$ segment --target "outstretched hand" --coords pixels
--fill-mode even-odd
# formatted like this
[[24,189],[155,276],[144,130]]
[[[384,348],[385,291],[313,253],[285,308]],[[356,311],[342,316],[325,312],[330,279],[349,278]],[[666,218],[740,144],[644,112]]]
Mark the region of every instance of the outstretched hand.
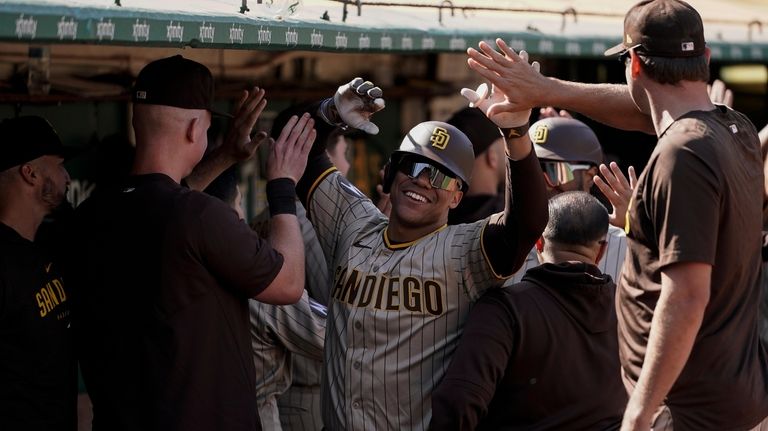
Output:
[[307,157],[316,136],[316,131],[313,127],[315,121],[306,113],[299,118],[293,115],[285,125],[276,141],[270,139],[271,143],[266,169],[267,180],[282,178],[289,178],[296,182],[300,179],[307,165]]
[[225,153],[235,162],[239,162],[247,160],[251,158],[260,144],[266,140],[267,136],[266,132],[260,132],[252,136],[252,130],[262,112],[266,106],[265,91],[259,87],[255,87],[250,91],[245,90],[233,111],[233,118],[232,123],[226,135],[220,150]]
[[547,78],[539,73],[540,67],[539,62],[528,63],[528,55],[524,50],[518,54],[501,39],[495,39],[500,52],[497,51],[486,42],[479,42],[479,51],[473,48],[466,50],[469,56],[468,65],[485,79],[493,85],[494,92],[499,91],[504,97],[503,102],[496,102],[490,105],[485,112],[490,118],[505,111],[511,113],[529,110],[535,106],[544,106],[549,104],[540,99],[546,95]]
[[593,179],[595,184],[611,203],[613,207],[613,211],[609,216],[609,223],[624,230],[626,220],[626,216],[632,196],[634,190],[637,184],[637,179],[634,168],[631,165],[628,170],[629,180],[624,176],[619,167],[615,162],[610,162],[610,168],[604,164],[599,165],[600,172],[605,180],[596,174]]
[[366,81],[358,76],[348,83],[339,87],[333,98],[333,104],[340,120],[345,124],[350,127],[358,129],[370,134],[377,134],[380,130],[375,124],[370,121],[372,115],[385,107],[385,103],[382,90],[369,81]]
[[733,92],[729,89],[728,89],[723,81],[719,79],[715,79],[711,85],[708,84],[707,87],[710,99],[713,103],[724,105],[732,108],[734,99]]

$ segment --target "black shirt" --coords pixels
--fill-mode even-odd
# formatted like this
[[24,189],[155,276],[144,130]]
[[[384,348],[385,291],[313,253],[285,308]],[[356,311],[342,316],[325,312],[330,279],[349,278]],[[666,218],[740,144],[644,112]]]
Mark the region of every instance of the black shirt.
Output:
[[627,398],[621,379],[618,350],[616,313],[614,307],[615,285],[610,276],[601,274],[596,266],[582,263],[547,264],[530,269],[521,282],[507,288],[488,291],[472,309],[461,340],[444,379],[432,396],[433,414],[430,429],[439,430],[479,429],[496,430],[603,430],[619,428]]
[[75,313],[82,372],[94,406],[94,430],[254,430],[260,428],[256,406],[255,379],[250,341],[247,299],[257,294],[269,285],[281,268],[284,259],[237,217],[233,210],[215,198],[184,188],[165,175],[151,174],[129,178],[122,186],[97,193],[77,210],[75,220],[80,264],[73,266],[78,288]]
[[76,429],[76,411],[77,381],[70,322],[70,309],[71,299],[69,284],[65,284],[58,267],[38,245],[25,239],[7,225],[0,223],[0,430],[72,430]]

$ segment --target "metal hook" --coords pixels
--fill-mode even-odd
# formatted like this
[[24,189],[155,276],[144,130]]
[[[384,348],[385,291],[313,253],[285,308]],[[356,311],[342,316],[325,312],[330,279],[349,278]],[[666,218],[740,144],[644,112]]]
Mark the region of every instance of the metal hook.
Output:
[[454,17],[455,15],[455,8],[452,1],[450,0],[443,0],[439,6],[438,5],[439,17],[439,21],[440,25],[443,25],[442,18],[442,10],[446,3],[448,3],[448,4],[451,9],[451,16]]
[[752,42],[752,29],[754,25],[757,25],[759,33],[762,34],[763,30],[763,27],[762,22],[756,19],[747,24],[748,26],[748,41]]
[[573,22],[576,23],[577,21],[577,12],[573,7],[569,7],[569,8],[563,11],[562,14],[561,32],[562,34],[565,30],[566,24],[566,18],[568,14],[573,15]]

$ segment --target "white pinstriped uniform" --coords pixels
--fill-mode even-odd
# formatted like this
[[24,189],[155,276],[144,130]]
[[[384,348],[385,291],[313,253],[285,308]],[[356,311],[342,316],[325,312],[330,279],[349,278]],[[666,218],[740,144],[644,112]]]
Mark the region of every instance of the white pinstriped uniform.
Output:
[[[326,263],[312,226],[308,221],[303,207],[297,203],[297,215],[305,245],[307,284],[301,298],[296,304],[280,306],[263,303],[250,299],[251,341],[253,350],[256,375],[257,406],[263,430],[281,430],[281,413],[278,409],[278,398],[291,386],[293,373],[293,358],[300,355],[315,363],[322,359],[326,321],[325,316],[325,307],[308,297],[308,292],[326,292],[329,279]],[[269,219],[263,213],[251,224],[257,231],[266,232],[268,228]],[[322,429],[322,424],[317,428],[305,429]],[[319,392],[319,382],[315,392]],[[316,373],[320,372],[319,364]]]
[[256,375],[257,402],[263,430],[280,430],[280,421],[276,398],[285,391],[291,383],[290,360],[293,352],[318,359],[322,358],[325,323],[325,319],[311,310],[310,300],[305,290],[301,299],[296,304],[281,306],[266,304],[253,300],[249,300],[251,324],[251,335]]
[[277,399],[280,416],[283,431],[320,431],[323,427],[321,407],[321,377],[323,365],[322,361],[312,359],[299,354],[295,354],[291,356],[292,366],[292,385]]
[[329,265],[335,271],[330,296],[323,381],[323,421],[329,430],[362,429],[422,430],[426,428],[431,417],[431,393],[442,378],[457,345],[471,305],[485,289],[502,285],[504,279],[495,277],[481,248],[481,238],[487,219],[471,224],[444,227],[412,243],[391,245],[386,238],[387,218],[378,211],[374,204],[338,173],[331,169],[318,179],[310,195],[309,213]]
[[[627,243],[625,231],[612,225],[609,225],[606,248],[604,255],[599,264],[597,265],[602,273],[611,275],[615,283],[618,281],[621,270],[627,250]],[[522,267],[504,284],[507,286],[520,282],[526,271],[530,268],[535,267],[540,265],[535,247],[533,248],[528,255]]]

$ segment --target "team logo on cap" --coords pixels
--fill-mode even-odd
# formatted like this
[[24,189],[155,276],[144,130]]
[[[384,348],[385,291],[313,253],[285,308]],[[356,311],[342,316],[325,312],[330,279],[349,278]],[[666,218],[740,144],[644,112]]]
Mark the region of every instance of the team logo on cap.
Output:
[[145,91],[137,91],[136,94],[136,99],[143,100],[147,99],[147,92]]
[[534,132],[534,135],[532,139],[533,143],[541,145],[545,143],[547,139],[548,135],[548,127],[545,125],[539,125]]
[[432,146],[438,149],[443,150],[446,148],[450,139],[450,135],[446,129],[439,127],[435,127],[431,136],[430,141],[432,142]]
[[681,44],[681,48],[683,52],[692,51],[694,51],[694,42],[684,42]]

